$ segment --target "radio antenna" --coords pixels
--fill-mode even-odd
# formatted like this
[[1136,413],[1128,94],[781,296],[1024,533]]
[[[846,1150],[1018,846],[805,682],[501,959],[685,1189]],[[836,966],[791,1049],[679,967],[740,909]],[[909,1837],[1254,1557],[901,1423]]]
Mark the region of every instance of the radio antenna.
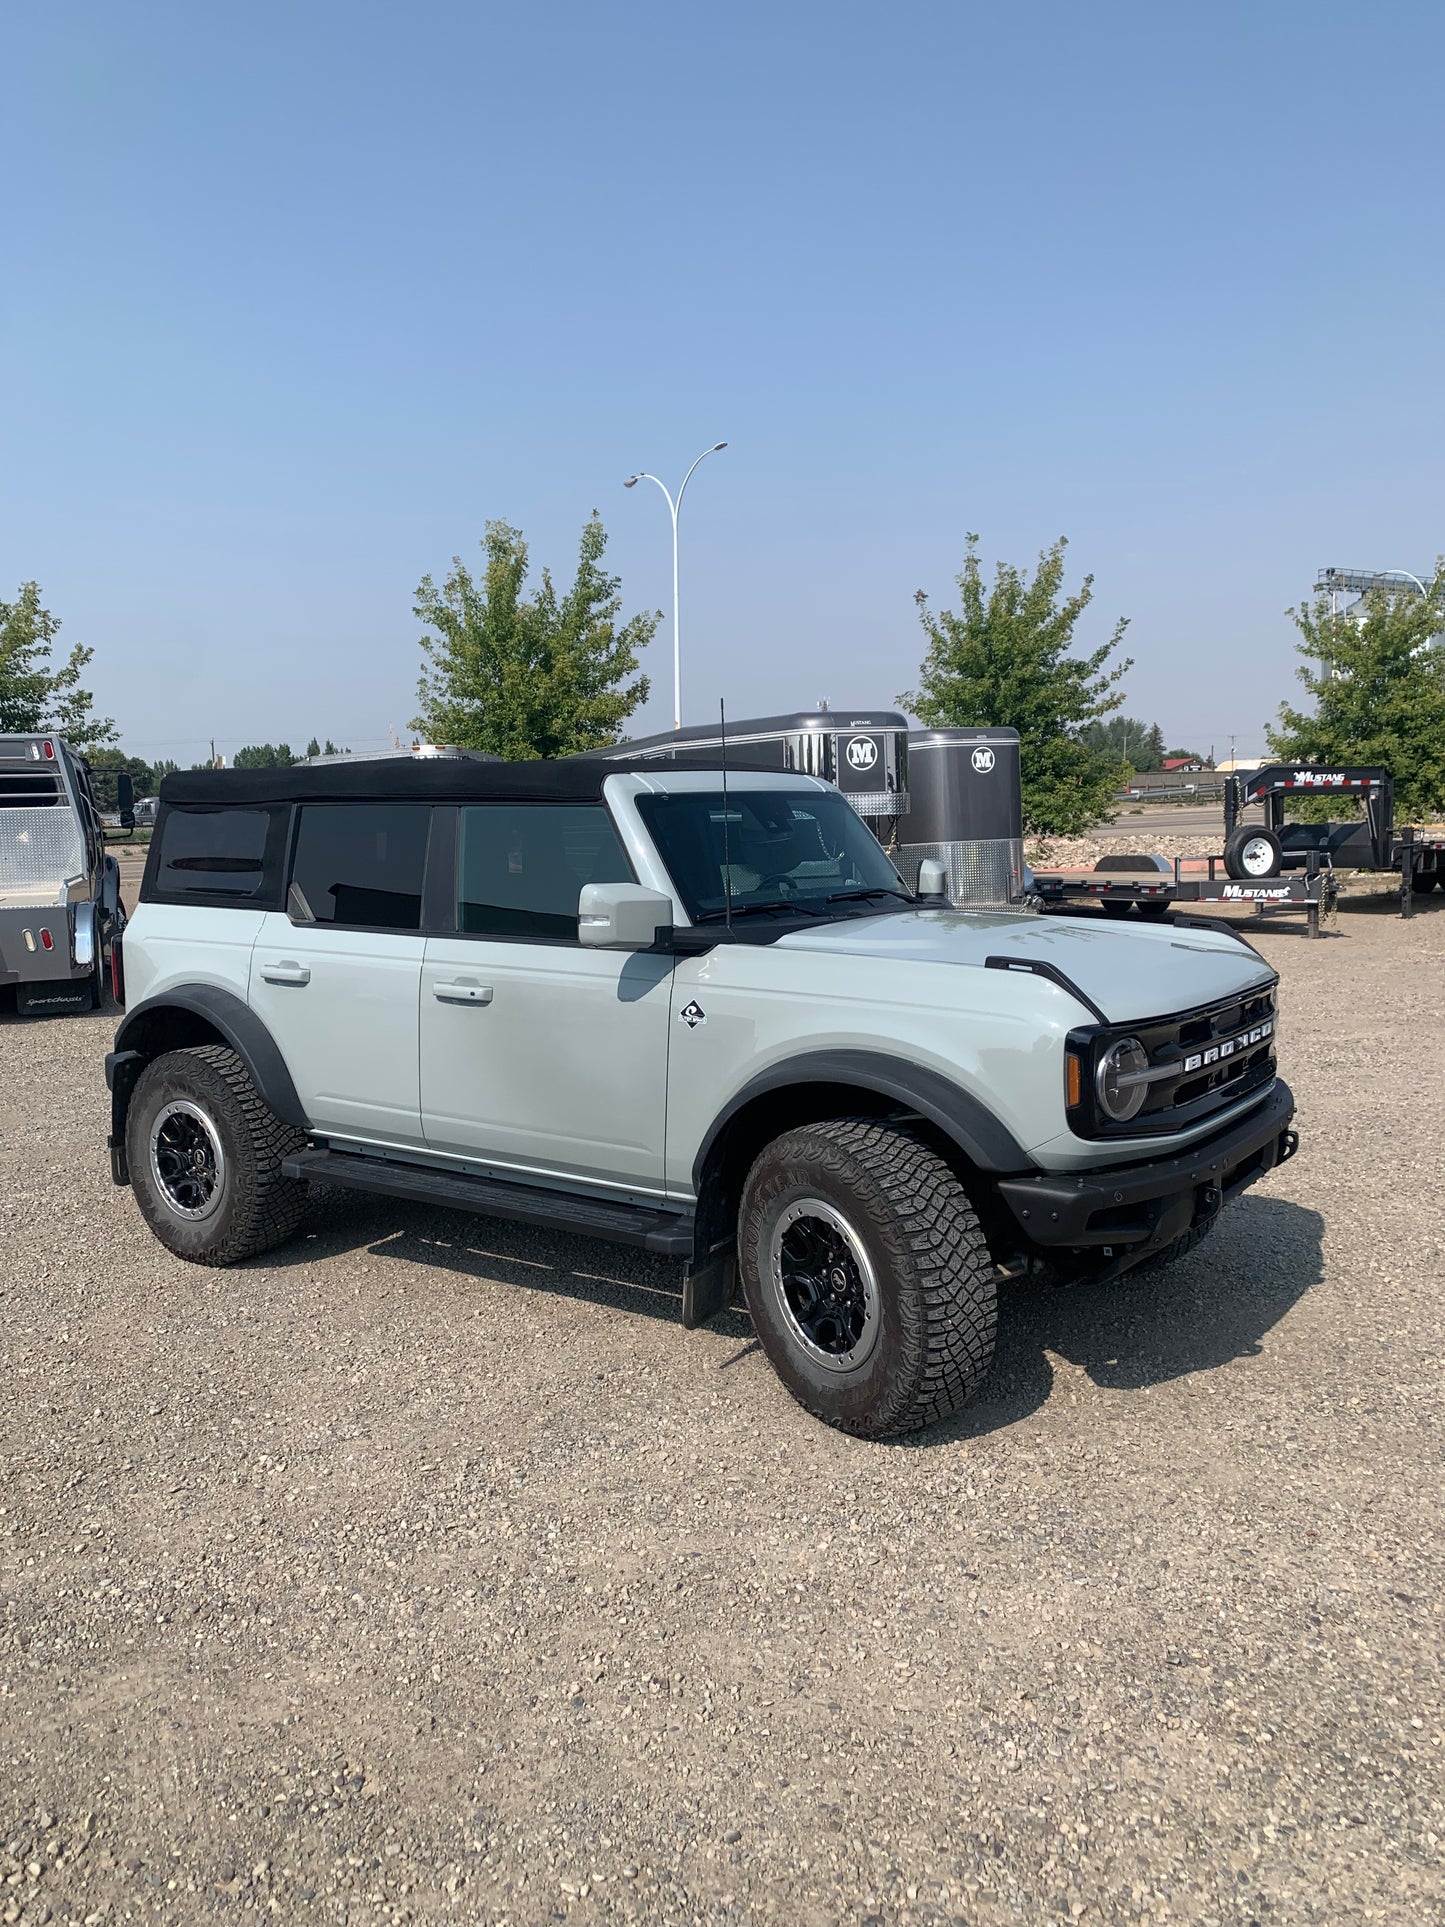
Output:
[[725,927],[730,936],[732,929],[732,907],[729,814],[725,701],[720,697],[720,733],[722,776],[725,909]]

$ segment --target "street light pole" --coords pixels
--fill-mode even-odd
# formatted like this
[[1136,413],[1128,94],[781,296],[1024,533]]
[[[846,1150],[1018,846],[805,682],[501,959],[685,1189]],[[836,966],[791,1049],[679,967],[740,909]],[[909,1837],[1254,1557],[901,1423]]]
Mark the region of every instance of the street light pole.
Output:
[[681,682],[678,520],[683,497],[687,484],[695,470],[706,457],[727,447],[727,442],[719,442],[706,450],[696,459],[684,477],[675,499],[660,478],[646,471],[640,471],[625,480],[624,487],[631,488],[641,479],[652,480],[662,491],[668,503],[672,523],[674,700],[674,729],[681,729]]

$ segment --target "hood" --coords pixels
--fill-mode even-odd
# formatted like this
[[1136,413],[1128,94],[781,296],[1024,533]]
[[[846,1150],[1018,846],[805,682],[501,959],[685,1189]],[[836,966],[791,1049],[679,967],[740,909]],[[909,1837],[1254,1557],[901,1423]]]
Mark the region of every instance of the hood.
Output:
[[780,948],[867,957],[889,965],[915,962],[983,968],[990,957],[1048,964],[1079,987],[1112,1023],[1135,1022],[1218,1001],[1273,980],[1275,973],[1255,952],[1225,933],[1167,925],[1130,927],[1102,919],[960,912],[942,909],[908,911],[803,928],[778,939]]

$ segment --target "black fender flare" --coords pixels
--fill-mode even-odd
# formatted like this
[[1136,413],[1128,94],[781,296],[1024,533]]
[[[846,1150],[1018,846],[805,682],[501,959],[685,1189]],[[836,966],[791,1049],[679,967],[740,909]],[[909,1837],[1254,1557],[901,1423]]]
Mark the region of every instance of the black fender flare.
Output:
[[940,1072],[880,1053],[848,1050],[808,1052],[778,1061],[749,1081],[731,1098],[710,1127],[695,1159],[693,1175],[699,1198],[715,1149],[733,1118],[755,1099],[791,1086],[830,1084],[864,1089],[928,1120],[945,1134],[980,1172],[1014,1173],[1031,1169],[1031,1159],[1012,1134],[981,1101]]
[[737,1290],[734,1216],[743,1173],[738,1166],[729,1175],[728,1132],[733,1120],[758,1099],[793,1088],[831,1085],[870,1092],[893,1108],[922,1117],[946,1136],[976,1170],[989,1175],[1026,1173],[1033,1168],[1025,1150],[986,1105],[942,1073],[886,1054],[859,1050],[830,1050],[800,1053],[769,1066],[736,1091],[708,1128],[693,1164],[696,1200],[693,1256],[684,1290],[684,1325],[700,1324],[733,1301]]
[[213,1029],[240,1056],[264,1101],[278,1118],[302,1131],[311,1129],[282,1052],[262,1021],[237,994],[214,984],[196,983],[173,986],[127,1011],[106,1061],[106,1076],[112,1099],[110,1147],[113,1173],[118,1183],[126,1182],[124,1143],[126,1115],[134,1085],[151,1058],[195,1041],[194,1031],[187,1036],[186,1017]]

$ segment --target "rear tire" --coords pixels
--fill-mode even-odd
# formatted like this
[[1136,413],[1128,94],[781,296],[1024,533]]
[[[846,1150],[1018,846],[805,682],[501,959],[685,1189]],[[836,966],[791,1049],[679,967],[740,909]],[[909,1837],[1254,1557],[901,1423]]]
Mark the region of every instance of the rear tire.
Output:
[[126,1148],[131,1184],[143,1217],[159,1241],[177,1256],[194,1263],[224,1267],[281,1244],[295,1232],[305,1208],[306,1186],[281,1175],[281,1159],[304,1145],[304,1134],[280,1121],[265,1104],[239,1055],[227,1047],[206,1045],[166,1053],[149,1064],[137,1082],[127,1115]]
[[997,1295],[994,1268],[975,1214],[954,1172],[907,1124],[840,1118],[801,1127],[779,1137],[759,1154],[745,1185],[739,1216],[739,1255],[745,1297],[757,1334],[781,1380],[805,1408],[823,1421],[859,1436],[880,1438],[926,1426],[958,1410],[984,1376],[994,1349]]
[[1432,870],[1423,873],[1417,872],[1412,879],[1412,894],[1418,894],[1428,893],[1436,888],[1440,880],[1438,870]]

